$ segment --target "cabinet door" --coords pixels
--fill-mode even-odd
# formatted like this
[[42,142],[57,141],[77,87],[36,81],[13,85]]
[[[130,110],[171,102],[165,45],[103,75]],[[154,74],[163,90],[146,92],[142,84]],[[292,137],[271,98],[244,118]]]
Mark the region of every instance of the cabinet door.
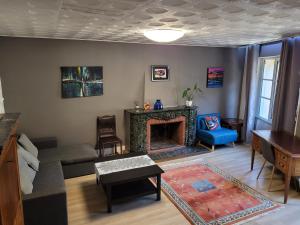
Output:
[[19,176],[17,156],[16,146],[16,142],[15,137],[11,137],[8,144],[5,147],[1,155],[2,159],[2,163],[0,169],[0,203],[2,223],[4,225],[19,225],[23,224],[22,203],[20,192]]
[[258,135],[253,134],[252,144],[252,148],[256,151],[259,152],[261,152],[261,141],[260,137],[256,136]]

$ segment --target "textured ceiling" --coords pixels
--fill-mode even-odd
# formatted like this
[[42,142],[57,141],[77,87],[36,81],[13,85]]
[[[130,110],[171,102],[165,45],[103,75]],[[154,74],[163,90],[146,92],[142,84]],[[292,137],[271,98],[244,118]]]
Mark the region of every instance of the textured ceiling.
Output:
[[95,40],[119,42],[140,43],[154,43],[143,36],[143,31],[149,29],[160,29],[171,28],[186,31],[185,37],[171,44],[213,46],[233,46],[264,42],[278,39],[287,34],[292,34],[300,32],[300,0],[27,0],[0,0],[0,36],[38,37]]

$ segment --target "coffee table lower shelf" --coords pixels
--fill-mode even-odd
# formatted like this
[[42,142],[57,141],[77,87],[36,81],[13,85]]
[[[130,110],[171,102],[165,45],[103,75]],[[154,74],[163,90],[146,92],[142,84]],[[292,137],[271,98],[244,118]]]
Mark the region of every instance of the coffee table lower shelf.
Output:
[[107,210],[108,212],[112,212],[112,203],[115,203],[132,199],[148,195],[155,194],[157,195],[155,200],[159,201],[160,199],[160,180],[159,182],[159,186],[157,189],[156,185],[147,178],[139,180],[121,184],[115,185],[103,185],[103,188],[105,192],[107,199]]
[[130,199],[143,196],[157,193],[156,187],[154,185],[149,179],[143,179],[145,180],[140,180],[128,183],[112,186],[112,202],[116,202]]

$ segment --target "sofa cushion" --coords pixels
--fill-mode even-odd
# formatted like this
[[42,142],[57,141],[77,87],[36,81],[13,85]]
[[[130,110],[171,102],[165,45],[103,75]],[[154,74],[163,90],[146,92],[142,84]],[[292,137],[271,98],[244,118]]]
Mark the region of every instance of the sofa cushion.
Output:
[[210,116],[216,116],[220,122],[221,117],[220,119],[220,113],[210,113],[212,114],[207,114],[197,115],[197,120],[196,129],[199,130],[208,130],[208,129],[205,122],[205,117]]
[[24,148],[26,150],[32,154],[36,157],[38,157],[38,149],[36,147],[29,139],[25,134],[21,134],[18,140],[18,141]]
[[62,164],[68,164],[84,162],[92,161],[96,160],[98,156],[96,151],[95,150],[92,145],[86,144],[77,144],[79,145],[74,145],[61,147],[50,149],[45,149],[39,152],[39,158],[41,162],[61,161]]
[[57,148],[48,148],[50,149],[46,149],[39,151],[39,153],[38,160],[39,158],[41,165],[42,163],[55,162],[60,161],[60,155]]
[[23,199],[29,199],[52,195],[54,194],[63,193],[65,192],[65,186],[63,172],[61,164],[59,161],[55,161],[57,162],[40,163],[40,168],[36,175],[35,179],[33,183],[33,189],[32,194],[26,195],[24,195]]
[[18,151],[18,164],[20,176],[20,182],[21,190],[23,194],[28,194],[32,193],[33,188],[32,181],[30,177],[30,168],[27,163],[26,161],[20,153]]
[[38,171],[39,167],[39,161],[34,155],[27,151],[21,146],[18,144],[17,143],[17,148],[18,154],[20,154],[25,160],[30,167],[36,171]]
[[213,116],[206,116],[205,118],[205,122],[208,129],[209,130],[215,130],[220,129],[220,124],[218,118],[219,117]]

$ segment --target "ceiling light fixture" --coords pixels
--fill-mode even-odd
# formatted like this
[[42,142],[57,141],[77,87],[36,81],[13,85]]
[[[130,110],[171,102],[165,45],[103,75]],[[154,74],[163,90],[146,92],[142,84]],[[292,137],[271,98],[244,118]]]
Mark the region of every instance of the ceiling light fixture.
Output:
[[167,42],[171,42],[177,40],[185,35],[183,31],[167,29],[159,29],[157,30],[149,30],[144,32],[144,36],[153,41],[158,42],[162,42],[166,43]]

